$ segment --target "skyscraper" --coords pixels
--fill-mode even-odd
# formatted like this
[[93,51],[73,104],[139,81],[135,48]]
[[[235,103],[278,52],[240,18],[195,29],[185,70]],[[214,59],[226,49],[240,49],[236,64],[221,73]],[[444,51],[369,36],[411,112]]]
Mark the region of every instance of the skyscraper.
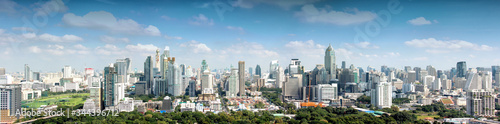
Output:
[[467,73],[465,72],[467,72],[467,68],[466,63],[465,61],[461,61],[457,63],[457,77],[466,77]]
[[470,91],[467,91],[466,96],[466,105],[467,105],[466,109],[467,109],[466,113],[473,116],[484,116],[491,117],[495,116],[495,112],[494,114],[495,108],[495,99],[493,95],[493,90],[491,89],[487,90],[483,89],[474,89]]
[[252,77],[253,75],[253,68],[251,67],[250,66],[248,70],[249,72],[249,76]]
[[[301,68],[301,64],[300,66],[301,61],[298,59],[291,59],[291,62],[290,63],[288,72],[290,76],[294,75],[295,74],[301,74],[300,72]],[[329,75],[328,71],[327,69],[327,72]],[[327,63],[326,61],[325,64]]]
[[74,75],[71,74],[73,74],[73,70],[71,66],[67,65],[65,67],[64,65],[63,72],[63,78],[70,78]]
[[29,78],[31,77],[30,74],[31,71],[29,65],[27,64],[25,64],[24,69],[24,79],[28,81],[28,80],[32,80]]
[[238,69],[235,68],[231,68],[231,74],[228,79],[228,91],[226,92],[226,96],[229,97],[236,97],[239,92],[239,84]]
[[104,107],[114,106],[115,96],[115,86],[117,75],[117,73],[115,69],[114,64],[110,64],[109,66],[104,68],[104,74],[103,89],[103,97]]
[[4,118],[4,113],[8,113],[7,116],[15,116],[16,112],[17,111],[21,109],[21,101],[22,97],[21,88],[22,88],[21,84],[0,84],[0,112],[2,116],[1,118]]
[[388,108],[392,106],[392,87],[390,83],[385,82],[381,82],[377,84],[376,88],[371,90],[371,95],[372,93],[371,100],[371,104],[379,108]]
[[146,94],[150,94],[152,93],[152,89],[151,91],[153,84],[153,64],[152,57],[150,56],[148,56],[144,63],[144,75],[146,83]]
[[164,80],[165,78],[166,80],[166,73],[168,69],[168,59],[170,56],[169,48],[170,47],[166,46],[163,53],[160,57],[160,74]]
[[183,87],[184,87],[182,81],[181,69],[179,67],[175,62],[175,57],[171,57],[173,58],[169,58],[169,65],[167,75],[168,91],[171,95],[175,96],[179,96],[182,95],[185,90]]
[[[493,79],[497,80],[495,79],[497,79],[496,74],[497,76],[497,72],[498,74],[500,70],[500,66],[496,65],[498,66],[493,66],[491,67],[492,71],[492,75]],[[497,84],[500,83],[500,82],[496,82]]]
[[[335,52],[331,45],[329,45],[327,49],[325,51],[325,56],[324,65],[328,75],[329,75],[329,79],[336,79],[336,66],[335,62],[336,60],[335,56]],[[300,62],[299,60],[299,64],[300,66]]]
[[276,76],[279,65],[279,61],[278,60],[274,60],[270,62],[270,66],[269,71],[271,80],[272,79],[276,79],[277,75]]
[[245,90],[245,62],[243,61],[239,61],[238,64],[238,74],[239,78],[238,76],[239,80],[239,96],[244,96],[246,95]]
[[344,61],[342,61],[342,69],[345,69],[346,67],[346,62]]
[[203,60],[201,66],[201,72],[205,72],[203,71],[208,70],[210,72],[208,65],[206,61],[207,60]]
[[261,69],[260,65],[257,65],[255,69],[255,74],[261,76],[259,77],[263,76],[261,74]]
[[5,69],[6,68],[0,68],[0,75],[5,75],[6,74]]
[[158,49],[156,50],[155,61],[155,66],[153,67],[160,69],[160,54],[159,56],[160,50]]
[[421,72],[421,68],[419,67],[414,67],[414,70],[416,74],[416,80],[421,80],[422,79]]
[[203,71],[205,72],[201,72],[203,73],[201,78],[202,90],[205,90],[206,88],[211,89],[213,89],[213,75],[207,70]]

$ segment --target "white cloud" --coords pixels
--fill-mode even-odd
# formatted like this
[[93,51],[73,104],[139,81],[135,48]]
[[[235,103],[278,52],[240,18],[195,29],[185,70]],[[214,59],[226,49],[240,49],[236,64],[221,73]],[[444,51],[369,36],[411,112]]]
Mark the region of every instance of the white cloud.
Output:
[[10,0],[0,0],[0,13],[5,13],[12,14],[17,12],[17,9],[16,8],[20,7],[18,6],[20,5],[15,2]]
[[41,51],[41,49],[37,46],[32,46],[28,48],[30,52],[35,53],[40,53]]
[[172,36],[164,35],[165,38],[169,40],[172,39],[180,40],[184,38],[177,36]]
[[317,9],[314,5],[310,4],[306,5],[304,5],[301,10],[301,11],[295,13],[295,16],[307,22],[314,23],[318,22],[321,23],[328,23],[338,25],[345,25],[356,24],[370,21],[376,18],[377,16],[375,13],[367,11],[360,11],[356,9],[352,9],[344,12],[331,10],[327,8]]
[[296,34],[288,34],[288,36],[296,36]]
[[237,0],[232,3],[231,3],[233,7],[249,8],[253,8],[255,5],[262,4],[275,5],[280,7],[286,10],[288,10],[293,7],[302,5],[312,3],[319,1],[320,0]]
[[415,57],[417,58],[413,58],[412,60],[419,61],[427,61],[429,59],[426,57]]
[[188,51],[192,51],[194,53],[211,53],[212,51],[213,50],[206,45],[206,44],[198,42],[199,41],[191,40],[193,41],[189,41],[181,44],[178,46],[188,48]]
[[49,42],[72,42],[81,41],[84,40],[80,37],[73,35],[66,35],[62,36],[62,37],[49,34],[46,33],[39,36],[40,41],[41,40]]
[[278,57],[279,55],[277,52],[265,49],[264,46],[258,43],[254,42],[246,42],[246,41],[241,43],[235,44],[222,51],[219,51],[223,54],[231,54],[231,56],[245,56],[264,57]]
[[285,43],[285,47],[288,51],[286,52],[293,55],[290,55],[295,57],[304,56],[315,58],[321,58],[321,56],[324,56],[324,50],[326,50],[326,47],[322,45],[318,44],[316,44],[313,40],[309,40],[307,41],[291,41],[286,44]]
[[12,27],[12,30],[19,31],[30,32],[34,32],[35,30],[29,27]]
[[159,49],[159,48],[155,46],[152,44],[148,44],[144,45],[139,43],[136,45],[127,45],[126,48],[127,49],[130,51],[138,51],[149,52],[153,52]]
[[369,42],[361,42],[357,43],[345,43],[347,46],[355,48],[368,49],[378,49],[379,47],[379,46],[372,44]]
[[160,36],[161,34],[160,30],[156,27],[152,25],[144,26],[146,25],[139,24],[135,21],[131,19],[119,19],[115,18],[113,14],[105,11],[96,11],[94,12],[90,12],[83,16],[78,16],[72,13],[68,13],[63,16],[62,20],[66,25],[76,27],[81,27],[85,28],[94,29],[105,30],[111,33],[120,33],[132,35],[143,35],[156,36]]
[[125,38],[117,38],[109,36],[103,35],[105,36],[101,36],[100,39],[102,42],[109,43],[128,43],[129,41],[129,39],[124,37]]
[[214,25],[214,23],[213,19],[210,19],[205,16],[206,15],[200,14],[198,16],[194,16],[193,15],[192,20],[189,21],[190,24],[195,25],[206,25],[210,26]]
[[442,40],[438,40],[434,38],[429,38],[427,39],[414,39],[410,41],[406,41],[405,44],[408,46],[419,48],[427,48],[426,52],[431,53],[445,53],[450,52],[450,50],[456,51],[461,50],[467,50],[486,51],[490,51],[494,49],[493,47],[486,45],[480,45],[465,41],[461,40],[448,40],[446,41]]
[[245,32],[245,31],[242,27],[238,27],[229,26],[225,27],[230,30],[234,30],[240,32],[240,34],[244,34]]
[[[432,24],[432,22],[428,20],[427,20],[423,17],[419,17],[408,21],[408,23],[412,24],[413,25],[425,25]],[[437,23],[437,20],[434,20],[434,23]]]
[[167,16],[164,15],[160,17],[163,19],[168,21],[171,20],[175,19],[168,16]]
[[46,15],[52,14],[55,13],[63,13],[67,11],[68,9],[68,8],[64,3],[62,0],[51,0],[44,3],[36,3],[36,8],[34,8],[35,14]]

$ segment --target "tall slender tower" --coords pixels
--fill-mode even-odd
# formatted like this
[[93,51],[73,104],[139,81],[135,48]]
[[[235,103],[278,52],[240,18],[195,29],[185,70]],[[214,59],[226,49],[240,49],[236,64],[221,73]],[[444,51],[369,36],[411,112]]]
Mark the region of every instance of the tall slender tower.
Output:
[[244,96],[246,95],[245,90],[245,63],[244,61],[240,61],[238,62],[238,66],[239,82],[239,96]]
[[329,74],[329,79],[336,79],[336,71],[335,58],[335,54],[334,50],[330,44],[329,45],[325,52],[325,58],[324,63],[325,61],[325,66],[328,76]]
[[167,73],[166,73],[168,69],[168,63],[169,63],[168,59],[170,56],[169,48],[170,47],[166,46],[163,53],[160,57],[160,74],[161,74],[163,79],[166,79],[167,77]]
[[466,77],[467,69],[466,62],[464,61],[460,61],[462,62],[458,62],[457,65],[457,77]]
[[160,53],[159,49],[156,50],[155,63],[155,68],[161,69],[160,68],[160,56],[159,51]]

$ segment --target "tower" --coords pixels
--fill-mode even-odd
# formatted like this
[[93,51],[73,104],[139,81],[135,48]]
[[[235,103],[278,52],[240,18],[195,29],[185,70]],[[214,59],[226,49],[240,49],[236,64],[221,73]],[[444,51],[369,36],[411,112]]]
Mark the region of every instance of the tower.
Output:
[[160,53],[159,49],[156,50],[155,63],[155,68],[159,68],[158,69],[160,68],[160,58],[159,51]]
[[247,95],[245,93],[245,63],[244,61],[240,61],[238,62],[238,66],[239,82],[239,96],[243,96]]
[[324,63],[328,76],[329,74],[329,79],[336,79],[336,71],[335,58],[335,54],[334,50],[331,45],[329,45],[325,52],[325,58],[324,62],[325,64]]
[[457,63],[457,77],[466,77],[466,73],[467,69],[466,63],[465,61],[461,61]]

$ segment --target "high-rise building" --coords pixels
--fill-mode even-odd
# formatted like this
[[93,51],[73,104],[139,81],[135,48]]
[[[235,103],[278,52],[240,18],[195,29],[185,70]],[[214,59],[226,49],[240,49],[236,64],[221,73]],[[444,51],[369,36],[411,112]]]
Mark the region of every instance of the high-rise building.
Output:
[[438,79],[435,79],[432,85],[432,90],[436,91],[437,90],[441,90],[442,86],[442,84],[441,79],[437,78]]
[[262,76],[261,72],[261,68],[260,65],[257,65],[255,69],[255,74],[260,76],[261,77]]
[[416,74],[416,79],[420,81],[422,81],[423,77],[422,79],[421,72],[421,68],[419,67],[414,67],[414,70]]
[[5,69],[6,68],[0,68],[0,75],[5,75],[6,74]]
[[461,61],[457,63],[457,74],[456,72],[457,77],[466,77],[467,73],[467,68],[466,63],[465,61]]
[[426,69],[428,73],[428,75],[430,75],[436,77],[438,76],[437,72],[434,66],[430,65],[429,66],[428,65]]
[[[302,66],[300,65],[301,61],[298,59],[291,59],[291,63],[290,63],[288,72],[291,77],[294,74],[301,74],[303,73],[301,69],[302,69]],[[326,65],[326,62],[325,63]],[[328,70],[327,71],[328,73]]]
[[170,94],[174,96],[178,96],[183,95],[184,90],[185,91],[182,81],[181,69],[179,67],[175,62],[175,57],[171,57],[173,58],[169,58],[169,65],[167,74],[168,92]]
[[487,90],[483,89],[472,89],[474,90],[467,91],[466,104],[467,114],[474,116],[490,117],[494,117],[495,115],[494,110],[495,112],[495,98],[493,95],[493,90],[491,89]]
[[425,76],[423,82],[423,83],[429,87],[432,87],[434,82],[435,82],[434,79],[435,81],[435,77],[433,76],[427,75],[429,76]]
[[114,104],[116,98],[115,95],[115,85],[117,77],[117,73],[113,63],[109,65],[109,66],[104,68],[104,80],[102,85],[103,87],[103,97],[104,107],[108,107],[116,105],[115,102]]
[[213,89],[213,75],[207,70],[206,69],[203,73],[202,77],[201,78],[202,90],[205,90],[206,88],[211,89]]
[[318,102],[322,102],[329,103],[330,101],[331,100],[338,99],[338,89],[337,84],[333,83],[335,84],[320,84],[316,85],[315,90],[316,92],[317,90],[317,100]]
[[17,111],[21,109],[21,103],[22,97],[21,88],[22,88],[21,84],[0,84],[0,107],[1,117],[0,118],[8,118],[8,116],[15,116]]
[[483,78],[481,79],[482,83],[481,81],[482,85],[482,89],[484,89],[489,90],[487,89],[492,89],[492,73],[488,71],[482,71],[484,72],[480,72],[479,75]]
[[341,67],[342,69],[346,69],[346,62],[344,61],[342,61],[342,66]]
[[41,81],[40,72],[33,72],[32,75],[33,79],[31,80],[34,80]]
[[482,77],[477,73],[469,73],[464,89],[464,90],[469,91],[475,89],[482,89]]
[[452,81],[448,79],[444,78],[444,80],[443,78],[441,84],[442,82],[442,89],[446,90],[450,90],[452,87]]
[[152,94],[153,82],[153,61],[151,56],[148,56],[145,61],[144,64],[144,78],[146,82],[146,95],[148,94]]
[[205,72],[205,70],[208,70],[210,73],[209,67],[206,61],[207,60],[203,60],[201,66],[201,72]]
[[73,74],[73,70],[71,66],[67,65],[65,66],[64,67],[62,71],[63,73],[63,78],[72,78]]
[[231,74],[228,79],[228,91],[226,92],[226,96],[229,97],[236,97],[239,92],[239,84],[238,69],[234,68],[231,68]]
[[24,69],[24,79],[28,81],[32,79],[30,79],[31,75],[30,72],[31,72],[30,68],[28,64],[25,64]]
[[[325,56],[324,65],[328,75],[329,75],[329,79],[334,79],[338,78],[336,76],[336,66],[335,62],[336,60],[335,56],[335,52],[330,43],[328,47],[325,51]],[[299,64],[300,66],[300,63]]]
[[188,89],[189,92],[188,93],[190,97],[196,97],[196,81],[194,80],[190,80],[189,83],[189,91]]
[[169,62],[168,59],[170,56],[169,48],[170,47],[166,46],[163,53],[160,57],[160,74],[164,80],[165,79],[166,79],[168,67]]
[[[497,79],[497,75],[496,77],[497,73],[500,73],[500,66],[496,65],[497,66],[492,66],[491,68],[492,72],[491,70],[492,74],[492,78],[496,80]],[[498,82],[497,83],[498,85]]]
[[406,73],[407,72],[408,72],[412,70],[411,67],[412,66],[405,66],[404,68]]
[[252,77],[253,75],[253,68],[251,67],[250,66],[248,70],[249,72],[249,76]]
[[300,90],[301,85],[302,87],[302,74],[295,74],[288,77],[286,78],[288,78],[287,82],[283,84],[282,90],[284,99],[290,100],[291,99],[297,100],[300,99],[300,94],[299,96]]
[[376,85],[376,88],[371,90],[371,104],[379,108],[388,108],[392,106],[392,87],[390,83],[385,82],[381,82]]
[[160,67],[160,50],[158,49],[156,50],[155,61],[155,66],[154,67],[159,69]]
[[238,64],[238,70],[239,86],[239,96],[246,96],[245,89],[245,62],[243,61],[239,61]]
[[270,62],[269,75],[270,77],[268,78],[275,79],[276,79],[277,75],[276,76],[279,65],[279,61],[278,60],[274,60]]
[[444,75],[443,71],[441,70],[437,70],[437,78],[443,78],[440,76]]

